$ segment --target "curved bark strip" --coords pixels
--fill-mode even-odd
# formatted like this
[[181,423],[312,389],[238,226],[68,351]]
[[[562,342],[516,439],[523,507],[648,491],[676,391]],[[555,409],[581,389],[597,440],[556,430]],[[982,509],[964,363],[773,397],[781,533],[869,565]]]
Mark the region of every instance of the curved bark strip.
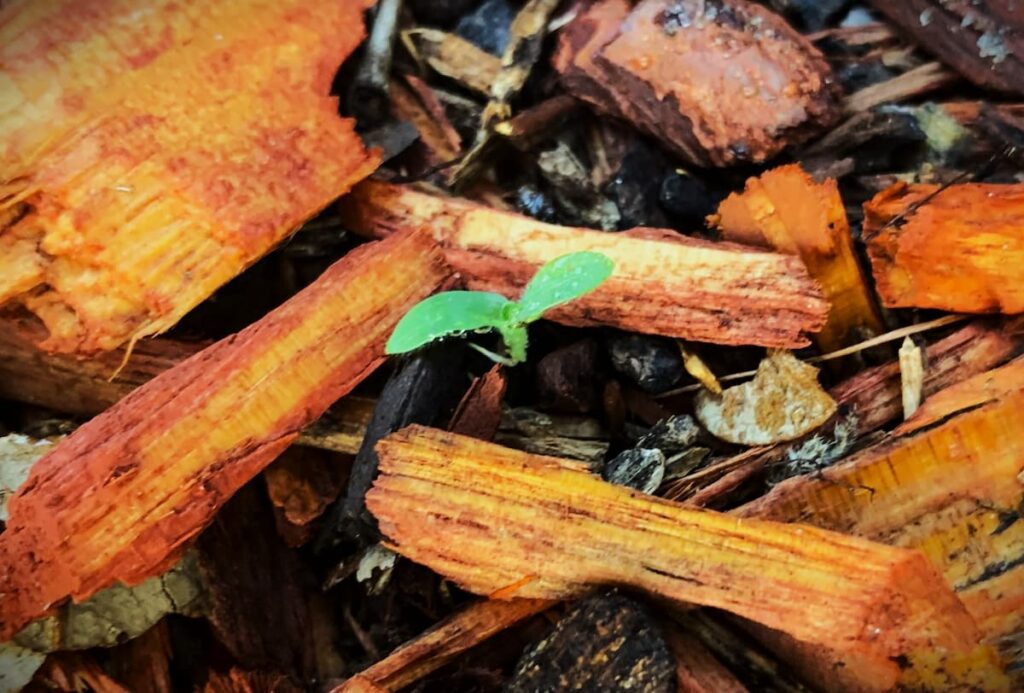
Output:
[[549,312],[545,317],[564,324],[579,326],[607,325],[626,330],[722,344],[748,344],[792,349],[810,343],[806,335],[822,328],[830,307],[799,258],[738,245],[706,242],[663,229],[636,229],[617,234],[548,224],[518,214],[486,208],[464,199],[440,197],[408,187],[366,180],[339,204],[348,229],[378,238],[402,229],[428,227],[444,248],[447,260],[471,289],[493,291],[514,297],[543,263],[570,251],[589,250],[605,253],[616,263],[612,277],[595,291]]
[[790,145],[806,141],[839,119],[839,86],[822,54],[779,16],[759,4],[740,0],[643,0],[633,5],[626,0],[588,0],[561,34],[553,63],[567,91],[601,111],[627,120],[690,163],[700,166],[725,166],[741,163],[766,161]]
[[167,569],[193,537],[205,527],[228,498],[296,439],[298,432],[382,363],[385,339],[404,313],[447,281],[450,275],[438,249],[426,234],[404,234],[357,249],[328,269],[317,281],[248,329],[218,342],[142,386],[78,430],[34,466],[29,478],[10,501],[8,526],[0,538],[0,640],[69,595],[78,601],[118,580],[132,584]]

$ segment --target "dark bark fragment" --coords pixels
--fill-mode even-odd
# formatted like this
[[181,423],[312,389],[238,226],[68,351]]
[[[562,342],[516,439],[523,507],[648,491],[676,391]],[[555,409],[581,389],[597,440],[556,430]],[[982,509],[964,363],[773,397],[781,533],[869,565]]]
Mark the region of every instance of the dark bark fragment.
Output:
[[936,57],[979,86],[1024,96],[1024,9],[1018,0],[987,0],[983,4],[973,0],[871,0],[870,4]]
[[511,693],[534,693],[540,691],[604,691],[627,690],[645,693],[668,693],[675,690],[674,662],[659,627],[643,605],[615,591],[584,599],[558,624],[550,635],[528,649],[520,660],[507,690]]
[[465,389],[462,368],[462,352],[459,347],[448,344],[440,344],[417,353],[401,365],[384,386],[353,464],[345,494],[329,513],[328,519],[318,536],[315,550],[324,558],[348,552],[343,545],[354,541],[360,548],[374,543],[379,537],[375,522],[366,510],[364,498],[377,474],[378,460],[374,447],[381,438],[412,423],[431,425],[447,422]]

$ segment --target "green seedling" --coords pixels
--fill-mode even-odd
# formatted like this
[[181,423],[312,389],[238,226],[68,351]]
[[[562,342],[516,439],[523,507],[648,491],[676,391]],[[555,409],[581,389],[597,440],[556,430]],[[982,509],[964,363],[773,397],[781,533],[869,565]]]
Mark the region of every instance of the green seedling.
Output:
[[539,319],[550,309],[573,300],[594,290],[611,275],[614,265],[611,259],[601,253],[582,251],[561,256],[543,265],[526,286],[517,303],[497,293],[474,291],[452,291],[439,293],[418,303],[400,320],[386,345],[386,354],[398,354],[412,351],[438,339],[470,332],[498,331],[506,346],[508,357],[501,356],[474,344],[469,345],[500,364],[513,365],[526,361],[527,335],[526,325]]

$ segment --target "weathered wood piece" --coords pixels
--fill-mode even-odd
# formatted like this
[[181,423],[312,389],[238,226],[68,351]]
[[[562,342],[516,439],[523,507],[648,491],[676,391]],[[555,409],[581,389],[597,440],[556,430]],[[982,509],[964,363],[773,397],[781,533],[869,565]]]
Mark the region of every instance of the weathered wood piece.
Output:
[[250,483],[230,500],[196,542],[197,563],[205,585],[208,608],[206,616],[218,639],[231,653],[237,663],[247,669],[278,673],[298,681],[313,679],[316,675],[315,646],[311,624],[311,586],[316,584],[306,572],[296,553],[290,550],[276,532],[270,508],[259,485]]
[[603,112],[627,119],[690,163],[703,166],[722,166],[743,162],[762,162],[774,156],[787,146],[805,141],[839,117],[838,86],[822,54],[780,17],[760,5],[740,0],[643,0],[634,7],[625,0],[598,0],[584,3],[577,17],[561,33],[559,46],[553,62],[567,90]]
[[731,194],[720,206],[710,222],[719,228],[724,239],[800,256],[812,277],[820,284],[831,306],[828,321],[822,331],[815,335],[815,343],[825,352],[833,351],[884,331],[874,299],[856,258],[844,205],[834,178],[817,183],[796,164],[776,168],[747,181],[744,192]]
[[348,484],[343,496],[330,512],[318,536],[317,551],[323,555],[336,553],[344,542],[356,542],[363,548],[379,540],[376,524],[365,508],[365,496],[378,472],[378,456],[374,446],[385,436],[410,424],[438,425],[446,423],[466,389],[468,382],[463,376],[462,368],[463,354],[458,345],[442,343],[413,354],[392,376],[385,385],[376,404],[350,472]]
[[1024,312],[1024,236],[1019,232],[1024,225],[1024,184],[956,184],[941,190],[935,185],[898,183],[877,195],[864,205],[865,216],[864,233],[878,291],[884,304],[890,307],[935,308],[959,312],[989,312],[1012,313]]
[[154,379],[72,434],[33,467],[30,477],[10,502],[7,529],[0,537],[0,638],[6,637],[68,596],[80,600],[118,580],[131,585],[168,568],[231,495],[293,442],[299,431],[382,362],[384,343],[401,315],[448,280],[449,273],[437,248],[425,234],[408,233],[352,251],[291,300],[242,332],[219,342]]
[[329,95],[334,72],[363,38],[362,13],[369,0],[339,3],[328,0],[273,2],[245,0],[221,6],[199,1],[139,3],[133,0],[86,4],[70,0],[40,3],[23,0],[4,3],[0,12],[0,60],[5,73],[0,88],[0,218],[0,303],[17,302],[38,315],[49,328],[46,348],[62,352],[106,350],[163,331],[376,167],[377,157],[364,149],[350,121],[337,117],[337,100]]
[[550,634],[527,648],[519,660],[505,689],[511,693],[528,693],[559,690],[600,691],[630,690],[640,693],[674,693],[676,687],[674,662],[660,625],[646,606],[616,591],[591,596],[579,601],[556,625]]
[[[817,526],[921,550],[954,588],[989,644],[1003,648],[1012,668],[1020,670],[1020,654],[1011,641],[1024,625],[1024,526],[1019,509],[1024,501],[1024,445],[1019,434],[1024,421],[1024,362],[1020,359],[962,382],[927,398],[917,413],[883,442],[855,454],[818,474],[794,478],[775,487],[769,494],[737,510],[739,516],[812,523]],[[1000,669],[987,660],[961,670],[965,681],[990,691],[1006,685]],[[942,656],[920,652],[917,657],[936,666],[934,676],[956,675],[955,666],[943,667]],[[898,667],[890,667],[889,675],[894,682],[903,674]],[[933,686],[944,680],[936,677]]]
[[464,652],[494,635],[553,606],[556,602],[547,600],[513,599],[508,601],[488,600],[477,602],[441,622],[423,634],[402,645],[382,660],[332,690],[331,693],[352,693],[369,690],[393,692],[400,690],[439,668]]
[[987,0],[983,3],[966,0],[906,0],[899,2],[884,0],[871,0],[870,4],[928,51],[979,86],[1024,96],[1024,13],[1016,0]]
[[727,244],[716,244],[689,238],[668,230],[643,229],[617,234],[546,224],[525,216],[484,207],[463,199],[437,196],[410,187],[367,181],[340,203],[345,224],[355,232],[381,238],[397,230],[424,227],[431,229],[444,249],[446,258],[470,289],[493,291],[515,297],[543,263],[570,251],[589,250],[604,253],[616,263],[612,277],[595,291],[544,315],[554,321],[577,326],[607,325],[629,330],[724,344],[752,344],[792,348],[809,343],[804,333],[819,331],[829,308],[799,258]]
[[366,501],[391,546],[410,559],[425,564],[474,592],[488,594],[514,586],[516,597],[561,598],[577,595],[594,585],[611,583],[632,586],[674,600],[718,607],[787,633],[801,641],[885,662],[913,650],[941,648],[951,653],[969,652],[977,646],[979,633],[970,616],[921,553],[804,526],[735,518],[641,495],[599,480],[576,463],[524,453],[435,430],[411,426],[378,443],[382,471]]

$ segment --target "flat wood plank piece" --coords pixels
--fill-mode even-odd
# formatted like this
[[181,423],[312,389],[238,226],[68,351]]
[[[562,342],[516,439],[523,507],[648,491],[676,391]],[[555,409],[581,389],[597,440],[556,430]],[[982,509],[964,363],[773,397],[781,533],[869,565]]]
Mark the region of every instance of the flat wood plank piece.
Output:
[[928,398],[915,415],[896,430],[889,440],[857,453],[816,475],[798,477],[779,484],[769,494],[735,511],[741,516],[786,521],[797,521],[890,543],[920,549],[939,570],[973,616],[988,643],[1003,647],[1011,665],[1020,670],[1021,652],[1013,647],[1013,635],[1024,627],[1024,525],[1019,511],[1024,500],[1024,441],[1019,434],[1024,424],[1024,360],[1019,358],[1004,366],[962,382]]
[[716,214],[708,220],[719,228],[724,239],[753,246],[769,248],[801,257],[810,274],[821,286],[831,305],[828,321],[822,331],[815,335],[815,343],[825,352],[833,351],[884,331],[874,299],[856,258],[845,209],[834,178],[817,184],[797,163],[776,168],[748,180],[743,193],[734,193],[721,203]]
[[366,180],[339,204],[348,229],[380,238],[400,229],[428,227],[444,248],[446,258],[470,289],[493,291],[514,297],[543,263],[570,251],[590,250],[604,253],[616,263],[612,277],[595,291],[550,312],[545,317],[564,324],[579,326],[607,325],[627,330],[722,344],[749,344],[790,348],[808,344],[805,334],[821,329],[829,307],[799,258],[730,244],[717,244],[689,238],[668,230],[642,229],[616,234],[548,224],[517,214],[484,207],[463,199],[442,197],[407,187]]
[[982,3],[970,0],[869,0],[872,6],[928,51],[979,86],[1024,96],[1024,14],[1018,0],[987,0]]
[[865,216],[864,231],[878,292],[887,307],[934,308],[959,312],[989,312],[1012,313],[1024,312],[1024,217],[1024,184],[955,184],[939,192],[936,185],[898,183],[880,193],[864,205]]
[[405,557],[428,566],[473,592],[488,594],[514,586],[517,598],[568,598],[601,584],[626,585],[677,601],[717,607],[787,633],[805,642],[887,660],[913,649],[943,648],[950,652],[968,651],[977,645],[979,632],[962,606],[920,552],[896,548],[803,525],[789,525],[692,509],[604,482],[577,463],[529,454],[424,427],[410,426],[378,443],[381,472],[366,501],[391,546]]
[[101,2],[15,0],[0,8],[0,104],[0,298],[0,302],[22,303],[49,327],[48,349],[66,352],[95,352],[163,331],[375,168],[378,156],[365,150],[350,119],[340,119],[330,89],[336,69],[363,39],[362,13],[371,1],[297,0],[211,3],[200,0],[113,0]]
[[643,0],[633,7],[625,0],[585,1],[575,19],[562,31],[553,63],[568,91],[599,110],[628,120],[690,163],[702,166],[719,166],[768,160],[789,145],[805,141],[839,117],[838,87],[826,60],[815,47],[772,11],[745,0]]
[[318,280],[251,327],[214,345],[154,379],[75,432],[34,465],[29,478],[10,501],[7,529],[0,537],[0,640],[7,637],[69,595],[78,601],[119,580],[131,585],[168,568],[229,497],[293,442],[300,430],[382,363],[385,338],[410,307],[439,288],[450,277],[439,251],[426,234],[408,233],[355,250],[326,271]]

